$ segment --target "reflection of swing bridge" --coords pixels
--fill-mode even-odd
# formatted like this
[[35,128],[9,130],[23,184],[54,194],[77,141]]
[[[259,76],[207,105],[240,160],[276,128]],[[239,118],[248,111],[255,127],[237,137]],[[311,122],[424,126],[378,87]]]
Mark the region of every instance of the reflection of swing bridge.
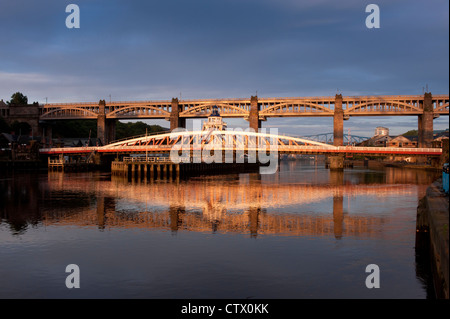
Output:
[[347,196],[351,197],[362,196],[373,196],[381,198],[392,196],[411,195],[414,189],[406,185],[385,185],[381,184],[363,185],[348,185],[334,186],[328,185],[272,184],[253,183],[247,184],[222,184],[191,180],[187,183],[138,183],[130,184],[120,179],[110,181],[85,181],[81,179],[66,180],[62,179],[60,181],[52,180],[48,181],[52,190],[75,190],[99,193],[103,196],[121,198],[142,203],[148,203],[154,206],[180,206],[199,209],[203,207],[206,201],[225,203],[227,209],[238,210],[245,210],[251,207],[276,208],[319,202],[334,196]]
[[204,216],[201,211],[186,211],[178,207],[174,207],[166,211],[120,212],[113,210],[96,210],[88,209],[82,210],[75,214],[60,215],[56,213],[47,215],[43,222],[47,226],[54,224],[63,225],[75,225],[85,227],[116,228],[133,228],[171,230],[173,231],[184,230],[200,232],[206,232],[217,231],[227,233],[245,233],[252,232],[262,234],[293,235],[297,236],[306,235],[369,236],[376,234],[385,222],[385,218],[361,216],[334,216],[330,214],[268,214],[254,208],[241,213],[228,212],[224,210],[220,211],[220,215]]
[[[343,215],[343,196],[363,196],[367,195],[382,197],[412,194],[411,188],[404,185],[391,186],[383,185],[362,185],[320,186],[287,184],[267,185],[259,183],[224,185],[213,183],[191,181],[187,184],[167,183],[129,184],[105,181],[81,180],[50,180],[49,186],[52,191],[65,190],[93,193],[98,197],[97,209],[86,208],[75,214],[61,216],[58,212],[49,212],[44,220],[46,224],[65,224],[112,228],[152,228],[172,230],[186,230],[203,232],[220,231],[220,232],[299,235],[328,235],[341,236],[358,235],[369,236],[377,231],[386,220],[380,217],[349,214]],[[283,207],[319,202],[326,199],[331,200],[333,207],[322,213],[277,213],[278,209],[283,211]],[[125,201],[130,201],[130,212],[115,209]],[[141,210],[143,204],[150,207]]]

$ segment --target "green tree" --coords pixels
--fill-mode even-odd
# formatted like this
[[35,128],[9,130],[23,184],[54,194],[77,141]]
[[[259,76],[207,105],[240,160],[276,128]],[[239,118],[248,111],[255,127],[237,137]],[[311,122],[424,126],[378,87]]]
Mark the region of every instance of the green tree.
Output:
[[401,135],[405,136],[417,136],[418,134],[418,130],[411,130],[407,132]]
[[63,120],[61,121],[56,121],[52,126],[52,135],[57,138],[89,138],[87,137],[95,138],[97,130],[97,124],[96,120]]
[[10,105],[27,105],[28,103],[28,98],[20,92],[16,92],[11,96],[11,100],[6,104]]
[[[56,121],[52,126],[52,133],[55,138],[85,138],[89,137],[93,138],[97,137],[97,120],[62,120],[60,121]],[[169,130],[158,125],[151,125],[141,122],[134,123],[130,122],[125,123],[118,121],[116,123],[116,139],[122,139],[144,134],[158,132],[166,131]]]
[[169,130],[158,125],[149,125],[143,122],[139,121],[135,123],[129,122],[124,123],[119,121],[116,124],[116,139],[122,139],[140,135],[148,134],[152,133],[166,131]]

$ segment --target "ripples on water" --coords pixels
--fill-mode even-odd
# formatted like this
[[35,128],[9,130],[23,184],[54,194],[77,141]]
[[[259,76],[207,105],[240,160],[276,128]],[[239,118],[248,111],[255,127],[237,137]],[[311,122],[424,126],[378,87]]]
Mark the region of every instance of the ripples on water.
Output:
[[[279,173],[273,175],[245,174],[197,177],[184,181],[131,182],[99,173],[54,173],[37,175],[17,174],[1,178],[0,269],[0,298],[427,298],[426,274],[415,264],[415,223],[417,203],[436,176],[429,172],[389,168],[378,171],[356,168],[337,174],[320,167],[300,162],[282,162]],[[381,289],[368,289],[365,285],[365,266],[375,263],[381,268]],[[65,285],[65,266],[73,263],[80,267],[81,288],[69,290]]]

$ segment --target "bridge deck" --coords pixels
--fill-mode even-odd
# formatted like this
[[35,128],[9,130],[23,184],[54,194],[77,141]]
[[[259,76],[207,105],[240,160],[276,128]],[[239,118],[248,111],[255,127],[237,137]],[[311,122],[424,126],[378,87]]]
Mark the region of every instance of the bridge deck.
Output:
[[[388,155],[409,155],[440,156],[443,150],[439,148],[421,148],[369,147],[362,147],[346,146],[331,148],[323,148],[315,146],[279,146],[276,151],[280,154],[314,154],[318,155],[335,154],[345,154]],[[118,153],[125,154],[142,154],[147,152],[154,153],[167,153],[171,151],[172,145],[149,145],[147,146],[131,146],[119,149],[118,148],[98,147],[81,147],[59,148],[46,148],[40,150],[40,154],[46,155],[73,154],[89,154],[94,151],[99,153],[108,154],[114,154]],[[219,149],[225,151],[264,151],[268,149],[264,148],[250,148],[240,149],[225,148]],[[196,150],[194,147],[192,151]]]
[[[160,119],[169,119],[174,105],[178,108],[177,114],[181,118],[198,118],[209,116],[213,104],[218,107],[221,116],[228,118],[236,117],[247,118],[252,108],[252,99],[244,98],[236,98],[234,99],[212,99],[180,100],[176,99],[161,101],[116,101],[104,102],[100,107],[99,102],[73,103],[56,103],[40,105],[40,120],[79,119],[96,119],[98,115],[104,115],[110,119],[130,119],[137,118]],[[345,116],[415,116],[423,114],[425,102],[429,103],[435,115],[449,115],[449,95],[433,95],[427,102],[424,95],[392,95],[390,96],[356,96],[340,97],[340,103]],[[333,116],[337,97],[292,97],[270,98],[257,98],[256,103],[258,107],[260,118],[275,117]]]
[[369,155],[380,155],[439,156],[443,153],[441,148],[417,148],[383,147],[335,146],[302,138],[284,135],[247,131],[228,131],[184,131],[160,134],[148,136],[143,136],[113,143],[104,146],[90,147],[52,148],[41,149],[39,153],[48,155],[69,154],[87,154],[95,152],[102,154],[118,154],[169,153],[178,155],[180,150],[183,154],[195,152],[223,152],[227,154],[234,152],[241,154],[247,153],[252,154],[268,152],[280,154],[321,154],[330,155],[337,154],[352,155],[356,154]]

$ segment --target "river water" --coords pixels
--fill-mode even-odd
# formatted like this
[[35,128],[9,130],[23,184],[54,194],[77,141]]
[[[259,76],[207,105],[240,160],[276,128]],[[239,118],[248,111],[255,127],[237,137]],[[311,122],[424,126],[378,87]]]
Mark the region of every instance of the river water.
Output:
[[[415,226],[418,201],[438,174],[419,170],[392,168],[373,170],[365,168],[346,169],[343,173],[331,172],[321,165],[298,161],[282,161],[278,173],[270,175],[251,173],[197,177],[178,181],[127,181],[102,172],[78,173],[9,174],[0,178],[0,298],[287,298],[292,299],[315,298],[431,298],[427,270],[418,264],[415,252]],[[366,285],[366,278],[371,275],[365,268],[372,263],[378,266],[380,287],[369,289]],[[78,265],[80,288],[67,288],[65,279],[73,274],[65,267],[71,264]]]

